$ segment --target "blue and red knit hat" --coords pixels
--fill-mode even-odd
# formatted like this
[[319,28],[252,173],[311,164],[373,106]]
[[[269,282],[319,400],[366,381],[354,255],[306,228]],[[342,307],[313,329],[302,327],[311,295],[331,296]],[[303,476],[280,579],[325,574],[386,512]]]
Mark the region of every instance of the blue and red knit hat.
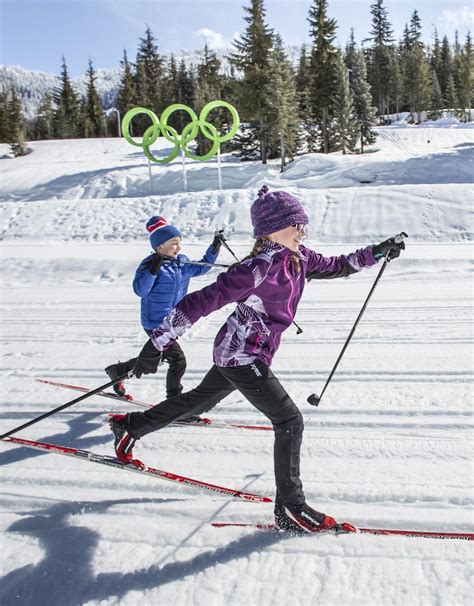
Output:
[[153,216],[147,221],[146,228],[150,235],[150,243],[153,250],[155,251],[157,247],[173,237],[182,237],[180,231],[175,227],[167,223],[166,219],[160,216]]
[[254,230],[253,234],[255,238],[271,234],[292,225],[301,224],[305,225],[309,223],[309,219],[303,208],[302,204],[294,197],[288,193],[283,191],[270,192],[265,184],[258,192],[258,197],[251,206],[251,219]]

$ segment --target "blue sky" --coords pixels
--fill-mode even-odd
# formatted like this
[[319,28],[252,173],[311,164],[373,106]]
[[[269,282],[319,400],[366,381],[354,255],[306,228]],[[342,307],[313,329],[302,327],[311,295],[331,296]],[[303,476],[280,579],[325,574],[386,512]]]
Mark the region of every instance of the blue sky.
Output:
[[[245,28],[242,6],[249,6],[249,0],[0,0],[0,63],[11,65],[20,65],[26,68],[53,73],[59,73],[62,55],[65,55],[71,76],[76,76],[85,71],[89,57],[96,67],[109,68],[118,66],[124,48],[134,59],[139,39],[143,34],[147,23],[157,39],[159,52],[202,48],[206,38],[211,48],[226,45]],[[463,40],[468,30],[474,30],[474,5],[470,2],[450,0],[384,0],[397,37],[401,36],[405,23],[409,22],[415,3],[421,19],[425,40],[429,40],[435,25],[441,37],[446,34],[452,42],[456,28]],[[267,23],[282,35],[287,44],[300,44],[308,39],[307,15],[312,0],[266,0]],[[329,15],[338,21],[338,42],[345,44],[352,26],[358,41],[366,37],[370,24],[370,6],[374,0],[329,0]]]

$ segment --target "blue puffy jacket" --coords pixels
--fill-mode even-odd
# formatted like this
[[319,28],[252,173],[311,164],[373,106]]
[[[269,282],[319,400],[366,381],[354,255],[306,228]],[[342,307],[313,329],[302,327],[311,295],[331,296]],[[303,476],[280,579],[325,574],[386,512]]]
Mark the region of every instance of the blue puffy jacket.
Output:
[[[137,269],[133,283],[133,290],[141,299],[141,322],[144,329],[155,329],[187,293],[190,278],[208,273],[211,267],[188,264],[163,263],[156,275],[150,273],[149,268],[154,254],[151,254],[142,261]],[[202,262],[214,263],[219,253],[213,254],[210,246],[201,260]],[[183,254],[177,254],[177,260],[188,261],[188,257]]]

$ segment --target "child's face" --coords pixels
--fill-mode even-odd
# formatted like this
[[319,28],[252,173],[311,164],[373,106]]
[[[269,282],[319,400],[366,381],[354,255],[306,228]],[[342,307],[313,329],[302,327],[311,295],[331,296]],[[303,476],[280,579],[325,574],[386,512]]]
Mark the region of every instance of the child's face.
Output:
[[306,230],[304,225],[293,225],[274,233],[267,236],[267,238],[290,249],[292,252],[297,252],[302,239],[305,238]]
[[181,237],[173,237],[163,243],[157,247],[157,252],[164,255],[172,257],[176,257],[181,249],[180,245]]

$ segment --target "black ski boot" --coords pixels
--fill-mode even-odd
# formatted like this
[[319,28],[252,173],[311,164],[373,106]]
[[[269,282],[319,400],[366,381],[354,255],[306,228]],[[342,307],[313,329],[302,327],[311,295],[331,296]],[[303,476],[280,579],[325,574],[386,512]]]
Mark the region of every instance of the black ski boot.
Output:
[[[104,369],[106,373],[112,381],[130,372],[135,366],[136,358],[123,363],[119,362],[119,363],[110,365]],[[120,382],[114,384],[113,389],[116,394],[121,397],[124,397],[131,400],[133,398],[127,394],[124,382],[120,380]]]

